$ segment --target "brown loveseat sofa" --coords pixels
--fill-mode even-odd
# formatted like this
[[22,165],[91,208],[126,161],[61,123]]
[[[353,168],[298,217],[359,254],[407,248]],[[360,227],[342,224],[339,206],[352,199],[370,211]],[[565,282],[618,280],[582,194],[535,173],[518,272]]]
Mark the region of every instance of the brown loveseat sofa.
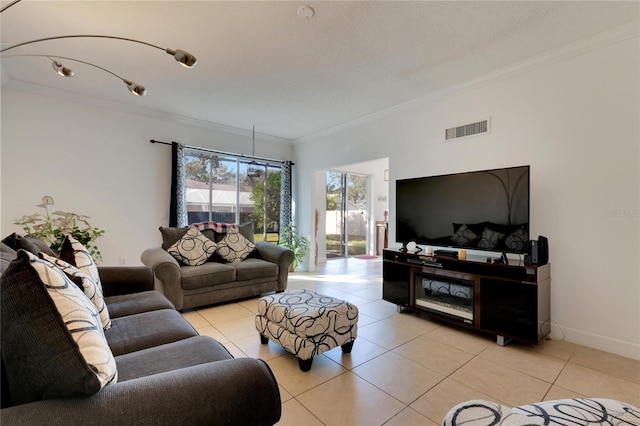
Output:
[[[140,257],[143,264],[152,268],[156,279],[156,289],[161,292],[180,310],[256,296],[273,291],[280,292],[286,290],[289,268],[294,258],[293,252],[287,248],[268,242],[253,242],[253,225],[248,223],[239,225],[239,233],[249,240],[256,247],[246,259],[236,263],[227,262],[215,253],[203,265],[189,266],[180,262],[166,250],[171,247],[186,234],[188,227],[161,227],[162,246],[146,249]],[[206,228],[201,234],[218,243],[224,238],[224,233],[214,231]]]
[[[34,258],[23,249],[16,251],[1,242],[2,265],[0,283],[2,294],[1,300],[2,408],[0,416],[3,425],[103,425],[248,424],[272,425],[280,419],[281,401],[276,380],[266,363],[254,358],[234,358],[219,342],[207,336],[200,336],[163,295],[153,290],[154,278],[151,269],[146,267],[103,267],[98,269],[112,325],[103,332],[117,367],[117,382],[107,384],[96,392],[83,390],[87,386],[74,379],[67,383],[77,372],[69,367],[70,358],[78,359],[78,348],[65,331],[63,318],[43,293],[44,287],[30,268]],[[55,346],[57,356],[43,359],[31,350],[40,341],[46,341],[45,351],[48,355]],[[59,397],[55,391],[64,387],[65,397]]]

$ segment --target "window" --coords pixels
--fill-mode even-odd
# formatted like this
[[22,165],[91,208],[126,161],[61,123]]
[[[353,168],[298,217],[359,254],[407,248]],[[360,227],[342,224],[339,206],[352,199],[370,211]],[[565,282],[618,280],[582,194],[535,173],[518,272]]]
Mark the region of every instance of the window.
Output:
[[188,223],[211,221],[230,223],[240,223],[250,222],[254,223],[255,240],[277,242],[280,225],[282,165],[260,160],[188,149],[185,152],[186,196]]

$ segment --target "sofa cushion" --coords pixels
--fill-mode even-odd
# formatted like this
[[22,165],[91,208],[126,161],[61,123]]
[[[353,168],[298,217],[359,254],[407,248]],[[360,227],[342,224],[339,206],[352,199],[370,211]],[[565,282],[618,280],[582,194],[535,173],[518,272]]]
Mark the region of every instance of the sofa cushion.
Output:
[[466,247],[470,247],[474,246],[478,238],[479,238],[477,234],[470,229],[467,225],[463,224],[457,230],[451,238],[454,243],[459,246]]
[[187,231],[189,227],[159,227],[163,240],[162,244],[162,248],[166,250],[174,244],[181,238],[182,238]]
[[116,357],[120,382],[124,381],[211,362],[234,358],[224,346],[209,336],[195,336],[175,342],[162,345],[126,354]]
[[215,252],[218,247],[213,241],[205,236],[195,227],[190,227],[184,235],[167,250],[174,258],[184,264],[192,266],[197,266],[205,263],[210,256]]
[[254,236],[254,227],[252,222],[245,222],[247,223],[240,224],[239,227],[239,233],[252,243],[255,243]]
[[504,241],[505,246],[509,249],[520,252],[524,252],[528,247],[529,237],[527,229],[523,225],[515,231],[506,237]]
[[43,259],[55,265],[71,278],[74,282],[78,281],[80,284],[80,288],[94,305],[98,311],[103,328],[106,329],[110,328],[111,322],[109,311],[103,297],[102,288],[96,284],[94,280],[74,266],[61,259],[46,254],[41,252],[39,256]]
[[485,227],[477,244],[477,247],[481,249],[490,250],[495,249],[501,242],[505,238],[505,234],[501,233]]
[[93,260],[89,252],[86,247],[71,235],[67,235],[63,241],[59,258],[76,267],[91,278],[102,294],[102,286],[97,266]]
[[201,288],[232,282],[236,280],[236,268],[230,265],[216,262],[208,262],[199,266],[183,266],[181,269],[181,284],[183,289],[191,290]]
[[4,238],[2,242],[16,251],[22,249],[34,254],[37,254],[39,251],[36,245],[29,241],[24,239],[23,237],[18,234],[14,232],[10,235]]
[[44,253],[51,256],[56,256],[57,254],[51,249],[50,245],[41,239],[37,237],[28,235],[28,236],[23,237],[27,240],[36,246],[40,252]]
[[4,238],[2,242],[6,244],[10,247],[15,250],[23,249],[30,252],[37,255],[40,251],[50,255],[55,255],[55,253],[49,248],[45,242],[40,239],[36,237],[28,236],[22,236],[14,232],[10,235]]
[[236,271],[236,281],[247,281],[257,279],[266,279],[277,280],[279,269],[278,265],[261,259],[254,258],[250,258],[240,263],[234,264]]
[[4,272],[12,261],[17,257],[16,251],[8,245],[0,241],[0,273]]
[[115,356],[173,342],[198,335],[193,327],[175,310],[163,309],[112,319],[112,327],[105,331],[105,336],[114,355]]
[[222,240],[218,244],[218,254],[227,261],[231,263],[238,263],[244,261],[255,248],[255,244],[250,241],[237,231],[230,228]]
[[115,382],[117,378],[116,363],[104,337],[103,331],[96,308],[76,285],[59,268],[21,249],[1,278],[1,325],[2,355],[13,405],[44,399],[71,397],[94,394],[107,384]]
[[135,293],[105,297],[105,301],[108,307],[111,318],[117,318],[130,315],[164,309],[175,309],[172,303],[163,295],[159,292],[154,290]]

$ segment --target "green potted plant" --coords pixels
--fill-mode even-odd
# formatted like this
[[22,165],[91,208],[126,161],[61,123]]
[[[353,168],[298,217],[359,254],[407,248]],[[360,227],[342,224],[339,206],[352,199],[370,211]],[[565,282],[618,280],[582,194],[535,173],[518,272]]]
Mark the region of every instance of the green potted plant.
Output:
[[48,207],[54,205],[54,199],[50,196],[44,196],[41,204],[36,206],[45,210],[44,215],[40,213],[33,214],[14,221],[14,224],[21,225],[25,234],[37,237],[50,244],[51,249],[57,254],[59,254],[65,235],[71,235],[86,247],[95,261],[100,261],[102,258],[100,251],[93,241],[104,234],[104,230],[91,226],[87,220],[90,217],[70,212],[56,211],[50,213]]
[[304,257],[309,247],[309,241],[306,237],[299,235],[296,226],[292,223],[282,228],[281,233],[280,232],[281,238],[279,244],[293,251],[294,255],[294,259],[290,266],[290,271],[294,271]]

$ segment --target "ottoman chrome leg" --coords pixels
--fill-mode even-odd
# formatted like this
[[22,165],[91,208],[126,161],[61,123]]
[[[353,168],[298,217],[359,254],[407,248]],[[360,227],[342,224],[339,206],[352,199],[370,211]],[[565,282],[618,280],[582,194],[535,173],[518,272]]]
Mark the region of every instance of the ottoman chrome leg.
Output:
[[301,371],[306,372],[308,372],[311,368],[313,360],[313,358],[311,358],[304,360],[298,358],[299,368],[300,366]]

